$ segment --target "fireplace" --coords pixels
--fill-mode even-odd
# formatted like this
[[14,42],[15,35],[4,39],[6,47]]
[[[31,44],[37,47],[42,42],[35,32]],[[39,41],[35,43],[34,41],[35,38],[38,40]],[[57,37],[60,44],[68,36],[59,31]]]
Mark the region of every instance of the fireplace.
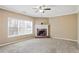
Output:
[[41,38],[48,37],[48,25],[36,25],[35,28],[35,37],[38,37],[40,38],[43,37]]
[[37,36],[40,37],[46,37],[47,35],[47,29],[37,29]]

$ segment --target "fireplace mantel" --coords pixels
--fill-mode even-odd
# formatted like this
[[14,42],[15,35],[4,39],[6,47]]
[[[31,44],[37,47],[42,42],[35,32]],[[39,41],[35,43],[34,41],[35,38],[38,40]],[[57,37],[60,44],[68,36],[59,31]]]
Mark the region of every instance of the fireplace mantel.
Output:
[[[35,25],[35,37],[48,37],[48,26],[50,25]],[[37,35],[38,31],[36,30],[44,30],[45,28],[46,34],[45,36],[39,36]]]

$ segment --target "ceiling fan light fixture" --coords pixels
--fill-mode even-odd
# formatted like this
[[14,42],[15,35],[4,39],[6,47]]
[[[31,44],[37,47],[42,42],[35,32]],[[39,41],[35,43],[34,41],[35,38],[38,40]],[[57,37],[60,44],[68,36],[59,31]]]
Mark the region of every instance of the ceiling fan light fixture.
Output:
[[39,12],[43,12],[45,10],[39,10]]
[[35,8],[36,10],[37,8],[37,12],[43,13],[48,10],[51,10],[51,8],[50,8],[45,5],[41,5]]

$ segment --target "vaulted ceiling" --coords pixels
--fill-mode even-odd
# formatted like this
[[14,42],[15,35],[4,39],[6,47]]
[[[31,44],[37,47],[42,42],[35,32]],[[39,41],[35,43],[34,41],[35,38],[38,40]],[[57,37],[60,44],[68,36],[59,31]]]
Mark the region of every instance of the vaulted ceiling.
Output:
[[32,9],[38,5],[1,5],[0,8],[4,9],[15,12],[19,13],[30,16],[35,17],[51,17],[64,15],[73,14],[78,12],[77,7],[79,6],[75,5],[49,5],[47,6],[51,8],[50,12],[49,10],[47,11],[45,11],[45,13],[36,12],[38,13],[34,12],[37,10],[34,9]]

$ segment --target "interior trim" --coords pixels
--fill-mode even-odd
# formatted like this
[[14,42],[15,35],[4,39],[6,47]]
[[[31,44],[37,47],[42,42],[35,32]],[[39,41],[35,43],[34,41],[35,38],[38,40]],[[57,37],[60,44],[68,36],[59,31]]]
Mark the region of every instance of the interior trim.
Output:
[[0,47],[12,44],[19,42],[26,40],[32,39],[34,37],[28,37],[30,38],[25,39],[27,38],[20,40],[22,39],[14,41],[2,44],[0,44]]
[[77,40],[75,40],[67,38],[63,38],[57,37],[53,37],[53,39],[59,39],[71,41],[77,42]]

